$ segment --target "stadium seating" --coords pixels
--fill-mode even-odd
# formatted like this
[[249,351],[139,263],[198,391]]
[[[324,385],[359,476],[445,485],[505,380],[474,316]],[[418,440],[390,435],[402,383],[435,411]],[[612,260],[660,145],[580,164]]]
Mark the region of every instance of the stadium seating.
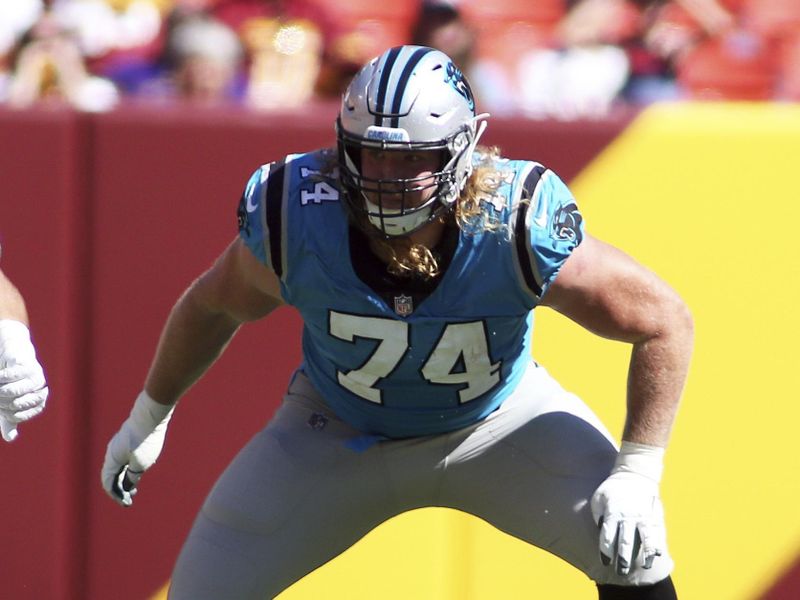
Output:
[[691,98],[709,100],[768,100],[772,98],[778,77],[778,55],[775,48],[765,39],[747,32],[740,31],[718,38],[709,38],[687,53],[680,63],[677,70],[679,82]]
[[509,0],[505,2],[487,2],[483,0],[463,0],[458,5],[466,20],[475,29],[477,37],[475,53],[478,58],[495,61],[501,64],[512,64],[528,49],[553,45],[555,31],[565,12],[565,0],[540,0],[533,11],[530,3],[524,0]]

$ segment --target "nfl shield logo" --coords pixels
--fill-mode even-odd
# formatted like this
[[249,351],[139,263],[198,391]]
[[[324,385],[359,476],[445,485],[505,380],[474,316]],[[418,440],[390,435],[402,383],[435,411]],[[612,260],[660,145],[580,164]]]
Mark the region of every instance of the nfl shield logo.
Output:
[[410,315],[413,311],[413,301],[411,296],[402,295],[394,297],[394,309],[397,315],[404,317]]

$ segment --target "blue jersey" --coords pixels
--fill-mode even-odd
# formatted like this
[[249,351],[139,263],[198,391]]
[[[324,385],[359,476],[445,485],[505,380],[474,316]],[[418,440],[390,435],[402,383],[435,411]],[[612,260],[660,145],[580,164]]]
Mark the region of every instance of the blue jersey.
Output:
[[336,182],[319,176],[330,158],[321,152],[294,155],[259,168],[249,180],[239,206],[240,236],[258,259],[279,275],[283,299],[298,309],[303,319],[303,369],[337,415],[361,431],[393,438],[435,434],[459,428],[484,418],[501,404],[517,384],[531,358],[532,311],[584,234],[582,219],[570,191],[556,175],[535,162],[496,159],[495,166],[501,177],[499,189],[482,201],[483,216],[496,226],[457,231],[451,258],[436,287],[420,301],[400,288],[391,298],[375,289],[355,266],[368,246],[350,242],[354,236]]

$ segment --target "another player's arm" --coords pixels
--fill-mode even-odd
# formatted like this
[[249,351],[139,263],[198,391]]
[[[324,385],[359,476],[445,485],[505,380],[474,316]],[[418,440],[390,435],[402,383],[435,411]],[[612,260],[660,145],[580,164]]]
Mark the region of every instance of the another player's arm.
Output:
[[627,412],[623,441],[662,447],[666,446],[687,375],[693,344],[693,320],[685,303],[663,280],[616,248],[587,235],[567,260],[542,300],[542,304],[549,306],[591,331],[606,338],[627,342],[633,345],[628,375]]
[[42,412],[45,407],[49,391],[42,368],[36,357],[36,351],[30,338],[28,315],[24,298],[14,285],[0,269],[0,433],[6,441],[13,441],[17,436],[17,425],[30,419]]
[[173,307],[163,331],[145,383],[145,390],[156,401],[163,404],[174,404],[187,389],[202,376],[221,353],[242,323],[264,317],[281,304],[279,279],[271,269],[260,262],[238,237],[226,249],[211,268],[193,282]]
[[24,300],[22,295],[0,268],[0,319],[8,319],[18,321],[28,326],[28,317]]

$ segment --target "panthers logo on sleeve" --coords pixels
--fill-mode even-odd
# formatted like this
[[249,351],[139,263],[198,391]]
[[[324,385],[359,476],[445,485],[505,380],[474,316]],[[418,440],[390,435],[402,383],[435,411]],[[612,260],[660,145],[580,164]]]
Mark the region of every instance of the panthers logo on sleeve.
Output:
[[579,211],[575,202],[571,202],[559,207],[552,218],[551,227],[551,236],[556,240],[579,243],[582,239],[582,226],[583,218]]
[[239,202],[237,210],[237,223],[240,236],[246,240],[253,236],[252,225],[257,225],[258,217],[257,211],[261,202],[262,191],[260,187],[268,176],[270,168],[270,164],[262,166],[255,170],[248,180]]
[[240,200],[237,210],[237,222],[238,230],[246,237],[251,235],[249,217],[246,208],[247,199],[245,194],[243,194]]

